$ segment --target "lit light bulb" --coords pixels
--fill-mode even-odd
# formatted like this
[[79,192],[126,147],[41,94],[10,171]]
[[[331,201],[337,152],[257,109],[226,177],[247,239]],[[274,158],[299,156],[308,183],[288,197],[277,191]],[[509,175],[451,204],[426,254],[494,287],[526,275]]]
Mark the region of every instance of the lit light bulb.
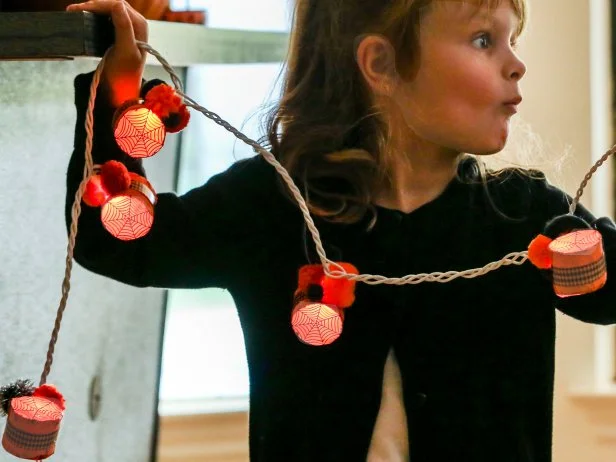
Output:
[[291,322],[293,330],[299,339],[304,343],[314,346],[324,346],[332,343],[340,337],[343,327],[344,314],[342,310],[334,305],[324,304],[324,303],[305,300],[298,303],[293,310]]
[[56,400],[38,396],[25,396],[12,399],[2,442],[4,449],[11,454],[22,459],[41,460],[49,457],[54,454],[61,421],[63,417],[63,409]]
[[156,202],[156,196],[149,182],[144,178],[135,174],[131,174],[131,183],[130,188],[125,191],[110,198],[103,206],[101,212],[101,219],[105,229],[118,239],[126,241],[138,239],[148,234],[152,226],[154,218],[154,206]]
[[130,105],[126,104],[119,109],[115,117],[114,130],[114,136],[119,147],[126,153],[132,157],[137,158],[145,158],[153,156],[161,150],[164,144],[166,136],[166,129],[160,118],[149,109],[137,102],[133,101]]

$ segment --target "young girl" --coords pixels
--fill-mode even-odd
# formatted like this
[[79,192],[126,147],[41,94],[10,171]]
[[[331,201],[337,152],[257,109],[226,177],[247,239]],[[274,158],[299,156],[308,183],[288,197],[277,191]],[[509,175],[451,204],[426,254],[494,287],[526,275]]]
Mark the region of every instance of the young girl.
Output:
[[[289,324],[300,267],[319,262],[300,213],[273,169],[260,155],[237,163],[187,195],[159,194],[152,231],[142,239],[122,243],[103,230],[98,209],[83,208],[74,258],[87,269],[130,285],[175,288],[223,287],[234,296],[243,330],[250,373],[250,457],[254,461],[550,462],[551,455],[555,328],[555,308],[582,321],[603,324],[616,323],[616,226],[608,219],[597,220],[580,205],[575,213],[601,232],[611,277],[601,290],[579,297],[557,298],[548,278],[530,264],[504,267],[479,278],[398,286],[357,284],[355,302],[346,312],[342,336],[330,345],[317,347],[300,342]],[[363,0],[297,0],[284,93],[268,124],[269,147],[305,193],[329,258],[354,264],[361,273],[394,276],[482,267],[512,252],[526,249],[551,218],[568,212],[570,198],[535,171],[486,172],[477,156],[496,153],[506,145],[510,120],[521,100],[519,83],[527,70],[514,51],[526,17],[525,0]],[[94,161],[121,160],[130,170],[144,174],[141,163],[122,154],[112,138],[111,119],[115,107],[139,94],[144,58],[134,40],[147,41],[147,22],[122,1],[95,0],[69,8],[111,15],[116,28],[116,43],[109,56],[95,110]],[[68,171],[67,216],[82,176],[85,139],[84,120],[92,74],[76,77],[77,122],[75,148]]]

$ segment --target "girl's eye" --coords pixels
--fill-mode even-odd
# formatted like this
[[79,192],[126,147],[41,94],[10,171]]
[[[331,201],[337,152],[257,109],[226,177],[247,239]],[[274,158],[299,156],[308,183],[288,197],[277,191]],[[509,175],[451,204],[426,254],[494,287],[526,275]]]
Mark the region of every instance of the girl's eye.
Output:
[[487,49],[491,44],[491,38],[489,34],[488,33],[484,33],[479,36],[473,40],[473,43],[477,45],[479,49]]
[[479,48],[484,49],[488,48],[491,44],[491,38],[489,34],[488,33],[484,33],[477,37],[474,41],[474,42],[478,47]]
[[[492,36],[488,33],[483,33],[472,41],[474,45],[481,49],[486,49],[492,46],[493,44]],[[510,40],[510,47],[516,52],[518,44],[516,39]]]

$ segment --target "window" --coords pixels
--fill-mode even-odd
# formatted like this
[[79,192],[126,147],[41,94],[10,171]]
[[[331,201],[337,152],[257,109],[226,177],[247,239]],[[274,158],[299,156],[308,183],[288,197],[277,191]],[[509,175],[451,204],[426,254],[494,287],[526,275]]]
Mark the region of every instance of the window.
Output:
[[257,2],[253,2],[246,0],[170,0],[170,8],[174,10],[199,10],[203,9],[207,11],[207,26],[215,28],[269,31],[289,31],[289,5],[292,0],[261,0]]
[[[226,291],[217,288],[193,291],[169,290],[161,375],[160,404],[161,414],[190,412],[223,412],[247,409],[249,384],[243,337],[233,301]],[[263,104],[274,99],[279,93],[279,87],[275,85],[282,64],[246,64],[242,65],[203,65],[190,67],[187,74],[186,93],[202,105],[216,113],[252,139],[258,139],[261,135],[259,114]],[[183,193],[204,183],[211,176],[224,170],[237,160],[254,155],[253,150],[224,129],[200,114],[196,113],[183,133],[177,193]],[[288,0],[263,0],[257,3],[244,0],[208,1],[171,1],[172,9],[207,9],[208,27],[278,31],[288,31]]]

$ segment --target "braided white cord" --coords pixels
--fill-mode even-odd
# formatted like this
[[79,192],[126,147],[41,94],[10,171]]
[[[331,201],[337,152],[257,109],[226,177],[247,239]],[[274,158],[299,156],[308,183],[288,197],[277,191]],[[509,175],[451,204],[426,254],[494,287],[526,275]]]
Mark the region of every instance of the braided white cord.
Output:
[[315,244],[317,253],[324,268],[325,274],[333,278],[350,280],[375,285],[385,284],[396,285],[417,284],[425,282],[435,282],[446,283],[458,278],[474,278],[482,276],[503,266],[524,264],[528,258],[528,251],[510,253],[498,261],[490,263],[481,268],[470,269],[459,272],[455,271],[413,274],[397,278],[392,278],[380,275],[360,274],[356,275],[347,273],[341,266],[327,258],[318,230],[315,225],[303,196],[286,169],[279,163],[272,153],[265,149],[258,143],[236,129],[218,115],[208,110],[183,93],[179,78],[169,63],[155,50],[148,43],[138,42],[139,47],[147,51],[157,58],[165,70],[169,73],[176,88],[176,92],[183,98],[187,106],[199,111],[207,117],[233,134],[239,139],[253,148],[256,152],[264,157],[267,162],[273,166],[283,179],[299,206],[307,226]]
[[574,213],[584,190],[591,178],[600,166],[611,156],[616,152],[616,144],[602,156],[593,166],[588,172],[585,176],[578,189],[575,197],[570,206],[569,214],[573,214]]
[[71,211],[71,221],[65,266],[65,273],[61,288],[61,299],[58,307],[55,321],[47,351],[46,359],[39,383],[40,386],[46,383],[53,361],[55,349],[64,313],[67,305],[70,288],[70,282],[72,270],[74,250],[78,228],[78,220],[81,213],[81,202],[86,186],[88,179],[92,173],[93,169],[92,149],[93,135],[93,127],[94,119],[93,115],[94,105],[97,89],[105,62],[106,54],[98,64],[90,88],[90,98],[86,114],[86,127],[85,162],[83,174],[83,179],[79,186],[75,196]]
[[[398,278],[391,278],[379,275],[359,274],[349,274],[338,264],[328,259],[322,244],[319,232],[314,223],[306,203],[299,190],[286,170],[269,151],[237,130],[219,116],[203,107],[183,93],[181,81],[171,66],[159,53],[144,42],[138,42],[139,46],[156,57],[171,77],[178,94],[183,97],[188,106],[197,110],[221,126],[252,147],[269,162],[282,177],[298,204],[311,234],[326,275],[338,279],[346,279],[371,285],[387,284],[395,285],[418,284],[424,282],[435,282],[446,283],[458,278],[476,278],[502,267],[512,265],[520,266],[528,260],[528,251],[510,253],[498,261],[489,263],[483,267],[461,271],[454,271],[413,274]],[[94,107],[97,91],[107,54],[107,52],[98,64],[91,83],[85,123],[86,134],[85,147],[85,162],[82,180],[77,190],[71,211],[71,221],[67,250],[66,265],[61,297],[43,371],[40,380],[40,385],[45,384],[52,365],[55,348],[70,290],[70,281],[72,270],[72,263],[78,228],[78,220],[81,213],[81,203],[87,182],[94,170],[92,154],[94,115]],[[596,171],[616,150],[616,145],[600,158],[585,176],[570,207],[570,213],[573,214],[588,182]]]

